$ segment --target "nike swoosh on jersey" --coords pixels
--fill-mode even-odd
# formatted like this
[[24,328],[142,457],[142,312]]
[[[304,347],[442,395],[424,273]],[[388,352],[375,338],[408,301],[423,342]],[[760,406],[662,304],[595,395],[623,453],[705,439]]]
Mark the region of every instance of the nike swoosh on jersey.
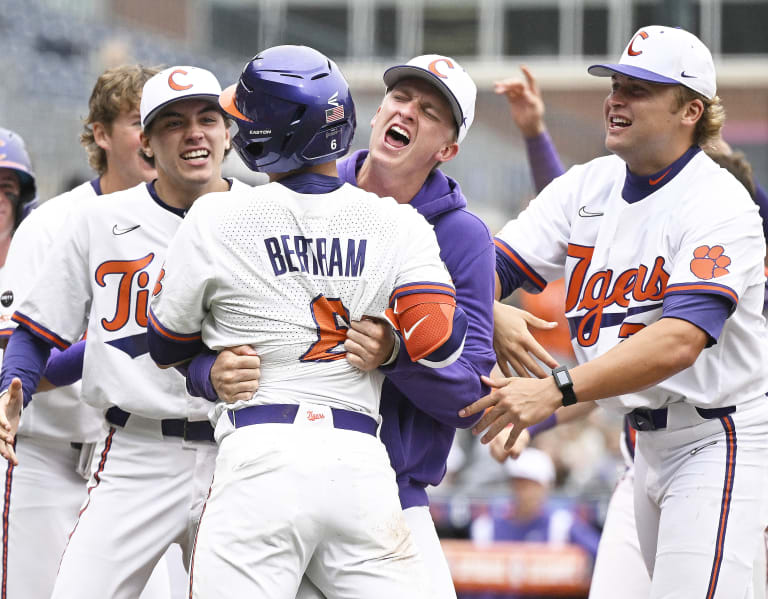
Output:
[[411,338],[410,337],[414,331],[424,320],[428,318],[428,315],[425,315],[425,316],[418,320],[410,329],[410,330],[403,328],[403,333],[406,341],[407,341]]
[[670,168],[657,178],[655,179],[650,179],[649,177],[649,184],[653,186],[657,184],[663,179],[665,178],[667,174],[671,171],[671,168]]
[[590,217],[594,217],[601,216],[605,213],[601,212],[588,212],[584,206],[581,206],[578,212],[579,216],[587,218]]
[[130,232],[137,229],[142,225],[138,224],[124,229],[119,229],[117,225],[113,225],[112,233],[115,235],[122,235]]

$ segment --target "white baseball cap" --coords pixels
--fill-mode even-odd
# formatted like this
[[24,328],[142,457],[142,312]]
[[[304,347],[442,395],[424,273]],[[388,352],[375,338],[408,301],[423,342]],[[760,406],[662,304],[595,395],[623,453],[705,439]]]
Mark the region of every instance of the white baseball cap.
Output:
[[665,84],[680,84],[699,93],[708,99],[712,99],[716,93],[716,78],[712,55],[706,46],[694,35],[682,29],[662,26],[648,26],[639,29],[631,39],[624,51],[618,64],[599,64],[590,66],[587,71],[594,76],[611,76],[616,73],[643,80]]
[[434,85],[448,99],[458,130],[457,142],[461,143],[473,121],[474,117],[477,89],[475,83],[458,62],[449,57],[434,54],[417,56],[404,65],[393,66],[386,70],[383,76],[383,80],[389,89],[401,80],[407,78],[416,78],[424,80]]
[[549,455],[544,451],[534,448],[529,447],[524,450],[517,459],[507,459],[505,463],[508,475],[513,478],[521,478],[535,481],[545,486],[550,486],[554,483],[555,477],[555,470],[553,462]]
[[144,84],[140,104],[140,116],[143,130],[147,127],[163,107],[178,100],[195,99],[208,99],[217,104],[221,91],[221,87],[216,77],[208,70],[191,66],[175,66],[166,69],[153,76]]

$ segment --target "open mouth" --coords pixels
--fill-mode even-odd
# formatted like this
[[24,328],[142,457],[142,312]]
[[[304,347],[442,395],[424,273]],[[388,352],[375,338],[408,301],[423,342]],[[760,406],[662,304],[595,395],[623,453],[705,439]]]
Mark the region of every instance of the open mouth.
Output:
[[404,129],[394,124],[386,133],[386,139],[389,144],[397,148],[401,148],[407,146],[410,142],[409,134]]
[[627,127],[631,125],[631,121],[622,117],[613,116],[609,118],[609,123],[611,128],[623,128]]
[[182,154],[181,158],[185,160],[191,160],[203,158],[207,158],[210,154],[209,150],[202,149],[197,150],[193,150]]

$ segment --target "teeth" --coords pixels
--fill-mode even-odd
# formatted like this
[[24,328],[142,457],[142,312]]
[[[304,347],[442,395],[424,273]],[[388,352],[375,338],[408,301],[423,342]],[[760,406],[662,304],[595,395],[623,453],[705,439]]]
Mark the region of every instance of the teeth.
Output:
[[621,117],[611,117],[610,122],[615,125],[629,125],[632,123],[627,119],[625,119]]
[[209,156],[209,151],[202,149],[200,150],[196,150],[192,151],[182,154],[182,159],[191,159],[205,157]]
[[396,125],[391,126],[391,131],[393,131],[397,133],[403,137],[409,142],[410,138],[408,134],[405,130],[400,127]]

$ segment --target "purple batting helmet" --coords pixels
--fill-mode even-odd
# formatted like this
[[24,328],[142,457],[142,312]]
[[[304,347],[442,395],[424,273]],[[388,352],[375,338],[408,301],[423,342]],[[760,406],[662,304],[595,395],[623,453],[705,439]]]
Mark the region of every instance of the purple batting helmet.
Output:
[[35,200],[36,192],[35,178],[30,159],[23,140],[18,134],[8,129],[0,128],[0,168],[7,168],[16,172],[19,178],[21,191],[18,203],[15,207],[15,226],[17,226],[28,212],[27,207],[32,206]]
[[263,51],[246,64],[237,83],[224,90],[220,97],[220,105],[237,123],[238,131],[232,140],[238,153],[249,168],[255,171],[277,173],[286,172],[302,167],[331,161],[346,154],[352,141],[356,124],[354,104],[346,81],[335,63],[319,52],[309,47],[288,45],[274,47]]

